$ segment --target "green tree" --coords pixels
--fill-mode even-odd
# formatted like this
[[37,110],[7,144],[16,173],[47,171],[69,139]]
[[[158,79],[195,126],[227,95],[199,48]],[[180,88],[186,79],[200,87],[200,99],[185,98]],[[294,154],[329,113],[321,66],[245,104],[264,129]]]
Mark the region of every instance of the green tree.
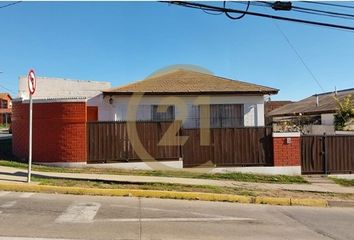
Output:
[[351,119],[354,118],[354,107],[353,102],[351,98],[351,95],[347,95],[342,101],[337,100],[337,112],[335,116],[335,126],[336,130],[343,130],[348,122],[350,122]]

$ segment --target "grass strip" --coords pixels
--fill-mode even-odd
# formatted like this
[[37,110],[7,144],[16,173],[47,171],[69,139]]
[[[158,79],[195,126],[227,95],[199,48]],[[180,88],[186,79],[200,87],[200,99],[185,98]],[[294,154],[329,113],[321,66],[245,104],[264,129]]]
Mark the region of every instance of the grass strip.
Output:
[[[50,172],[75,173],[104,174],[121,175],[151,176],[164,177],[192,178],[201,179],[226,180],[234,181],[249,182],[269,183],[292,184],[309,184],[303,177],[299,176],[275,175],[267,175],[253,174],[232,172],[228,173],[201,173],[179,170],[180,171],[160,170],[128,170],[112,168],[94,168],[90,167],[80,168],[74,168],[54,167],[50,166],[38,165],[34,164],[31,168],[35,171]],[[19,168],[23,169],[27,169],[27,164],[15,161],[4,160],[0,160],[0,165],[3,166]]]
[[346,187],[353,187],[354,185],[354,179],[344,179],[332,177],[331,179],[336,183]]

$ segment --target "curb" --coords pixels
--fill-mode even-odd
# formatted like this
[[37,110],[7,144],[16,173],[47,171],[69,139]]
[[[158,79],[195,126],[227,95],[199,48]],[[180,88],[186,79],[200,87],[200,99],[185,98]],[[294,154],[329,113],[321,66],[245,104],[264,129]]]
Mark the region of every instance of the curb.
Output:
[[257,197],[237,195],[227,194],[203,193],[201,192],[182,192],[172,191],[150,190],[128,189],[107,189],[91,188],[67,187],[44,185],[22,183],[12,184],[0,183],[0,190],[8,191],[21,192],[53,193],[81,195],[107,196],[134,197],[157,198],[193,200],[215,201],[256,204],[263,204],[287,206],[301,206],[324,207],[328,207],[328,201],[319,199],[301,199],[287,198],[265,197]]
[[329,200],[328,203],[329,206],[332,207],[348,207],[353,208],[354,206],[354,201],[337,200],[336,200]]

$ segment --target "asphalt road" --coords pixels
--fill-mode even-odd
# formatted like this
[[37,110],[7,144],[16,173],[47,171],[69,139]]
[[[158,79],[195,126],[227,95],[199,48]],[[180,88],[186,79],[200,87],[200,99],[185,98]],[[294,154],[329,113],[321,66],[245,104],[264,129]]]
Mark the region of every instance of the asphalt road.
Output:
[[155,199],[144,199],[125,197],[104,197],[49,194],[4,192],[0,192],[0,240],[5,239],[21,240],[38,239],[149,239],[157,240],[174,239],[234,239],[350,239],[354,239],[354,208],[321,208],[299,207],[285,207],[262,205],[246,205],[230,203]]

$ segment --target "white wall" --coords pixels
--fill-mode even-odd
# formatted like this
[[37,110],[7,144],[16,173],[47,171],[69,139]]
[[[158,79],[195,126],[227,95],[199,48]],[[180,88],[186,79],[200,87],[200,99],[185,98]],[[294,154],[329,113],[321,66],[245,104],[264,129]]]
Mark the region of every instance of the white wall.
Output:
[[[71,98],[82,97],[89,98],[99,95],[103,89],[104,90],[111,88],[111,83],[107,82],[102,82],[79,80],[75,80],[59,78],[36,77],[36,90],[33,96],[34,99],[57,98]],[[29,98],[28,91],[27,75],[26,77],[19,77],[19,84],[18,97],[22,98],[25,100]]]
[[[217,95],[219,96],[210,95],[210,104],[244,104],[244,120],[245,126],[264,126],[264,100],[263,96],[243,96]],[[99,121],[127,120],[127,112],[130,96],[112,96],[113,100],[113,104],[109,104],[109,96],[107,96],[103,99],[101,95],[99,111]],[[181,100],[186,107],[188,112],[192,112],[192,105],[196,105],[197,96],[152,96],[146,95],[142,97],[139,105],[141,105],[137,115],[138,119],[150,119],[151,112],[144,107],[144,105],[157,105],[161,104],[161,100],[170,97],[176,97]],[[176,119],[178,119],[180,109],[176,106]]]
[[331,114],[321,114],[321,124],[324,125],[334,125],[334,114],[330,113]]

